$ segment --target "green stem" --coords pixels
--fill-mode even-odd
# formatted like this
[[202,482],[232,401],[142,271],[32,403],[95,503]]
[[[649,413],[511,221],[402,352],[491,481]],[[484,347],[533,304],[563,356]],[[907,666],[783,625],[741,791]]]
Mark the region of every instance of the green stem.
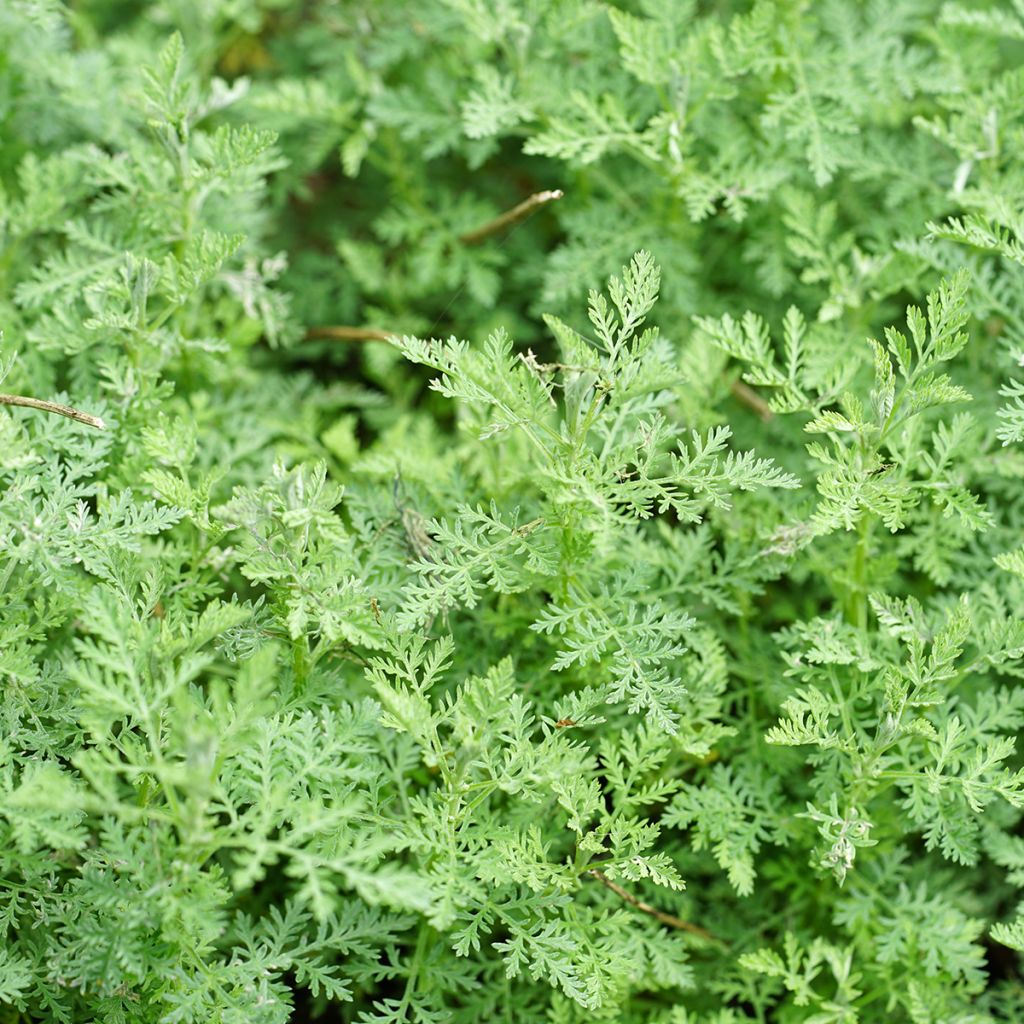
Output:
[[833,693],[839,708],[842,721],[847,738],[855,746],[857,742],[857,736],[849,710],[849,699],[843,692],[838,679],[834,670],[830,670],[829,674],[831,679]]
[[295,679],[294,688],[296,695],[300,695],[304,692],[309,675],[310,665],[310,654],[307,639],[304,635],[293,640],[293,670]]
[[10,582],[11,578],[18,563],[17,559],[10,557],[6,567],[0,577],[0,595],[5,592]]
[[395,1020],[404,1020],[409,1009],[418,984],[419,976],[433,931],[432,927],[425,923],[421,927],[407,977],[406,984],[401,1003],[395,1015]]
[[864,513],[858,523],[858,539],[854,549],[847,612],[847,619],[863,634],[867,632],[868,614],[868,554],[872,522],[870,516]]

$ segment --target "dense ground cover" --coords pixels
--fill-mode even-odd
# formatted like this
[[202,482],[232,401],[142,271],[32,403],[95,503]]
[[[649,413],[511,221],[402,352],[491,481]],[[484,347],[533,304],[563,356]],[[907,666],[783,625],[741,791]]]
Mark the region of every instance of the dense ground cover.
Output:
[[[657,1024],[987,1024],[1024,1019],[1022,772],[1024,613],[1024,3],[919,0],[714,2],[543,0],[5,0],[0,22],[0,1022],[615,1021]],[[72,405],[86,421],[9,403],[28,399]]]

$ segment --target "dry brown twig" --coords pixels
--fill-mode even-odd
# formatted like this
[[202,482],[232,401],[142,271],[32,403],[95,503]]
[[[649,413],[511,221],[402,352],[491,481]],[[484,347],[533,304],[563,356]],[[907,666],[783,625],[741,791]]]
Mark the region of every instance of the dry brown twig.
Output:
[[59,415],[98,429],[106,429],[106,425],[103,419],[62,404],[45,401],[23,396],[0,393],[0,405],[5,405],[28,408]]
[[539,207],[562,198],[564,194],[561,190],[556,189],[538,192],[528,197],[514,207],[475,229],[459,236],[459,241],[465,245],[474,245],[510,226],[527,216]]
[[734,380],[730,387],[731,392],[735,398],[743,404],[748,406],[764,423],[773,420],[774,413],[766,401],[760,397],[756,391],[740,380]]
[[586,874],[595,879],[630,905],[670,927],[688,932],[708,941],[722,943],[712,933],[702,927],[662,911],[639,899],[610,879],[602,871],[595,869],[590,869]]
[[394,333],[368,327],[346,326],[322,326],[308,329],[306,333],[306,339],[310,340],[319,339],[355,342],[378,341],[389,341],[398,336]]
[[[477,244],[489,237],[517,223],[542,206],[562,198],[564,194],[561,190],[555,189],[534,193],[515,206],[477,228],[458,236],[461,244],[469,246]],[[395,333],[376,328],[352,326],[332,326],[313,327],[308,329],[305,336],[307,340],[332,340],[350,342],[389,341],[396,337]]]

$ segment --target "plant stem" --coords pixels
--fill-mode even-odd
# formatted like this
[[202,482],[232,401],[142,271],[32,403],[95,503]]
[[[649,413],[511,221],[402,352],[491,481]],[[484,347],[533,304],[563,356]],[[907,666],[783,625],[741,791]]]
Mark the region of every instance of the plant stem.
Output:
[[412,960],[409,967],[406,984],[401,1002],[395,1015],[395,1020],[405,1020],[418,986],[419,978],[432,936],[433,930],[428,924],[423,923],[420,928]]
[[22,396],[0,393],[0,405],[8,405],[29,408],[60,415],[65,417],[101,430],[107,428],[103,419],[62,404],[45,401]]
[[849,618],[862,634],[866,632],[868,607],[867,600],[868,550],[871,528],[871,518],[865,513],[858,522],[858,539],[854,550],[850,599]]
[[310,670],[310,653],[307,639],[304,635],[293,639],[292,645],[294,684],[294,690],[297,695],[302,694],[305,690]]
[[712,933],[702,927],[662,911],[642,901],[614,882],[598,869],[591,869],[586,872],[590,877],[595,879],[626,902],[637,909],[653,917],[662,923],[679,930],[683,930],[709,941],[721,943]]
[[465,245],[475,245],[492,235],[517,222],[527,216],[541,206],[561,198],[565,194],[560,190],[556,189],[535,193],[514,207],[475,229],[459,236],[459,241]]
[[386,342],[396,337],[396,333],[368,327],[340,326],[329,325],[328,326],[313,327],[307,330],[305,338],[309,340],[321,339],[354,342],[379,341]]
[[764,422],[769,422],[774,418],[774,414],[767,402],[758,395],[756,391],[740,380],[734,380],[730,386],[731,393],[739,401],[750,408]]

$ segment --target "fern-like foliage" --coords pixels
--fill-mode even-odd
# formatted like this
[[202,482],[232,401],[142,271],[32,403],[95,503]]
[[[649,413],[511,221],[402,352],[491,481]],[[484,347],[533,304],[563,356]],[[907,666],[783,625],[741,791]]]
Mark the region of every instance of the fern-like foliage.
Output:
[[925,0],[785,2],[240,0],[18,0],[0,6],[0,1021],[191,1024],[323,1020],[404,1024],[619,1021],[625,1024],[1000,1024],[1021,1019],[1022,758],[1024,378],[1022,4]]

